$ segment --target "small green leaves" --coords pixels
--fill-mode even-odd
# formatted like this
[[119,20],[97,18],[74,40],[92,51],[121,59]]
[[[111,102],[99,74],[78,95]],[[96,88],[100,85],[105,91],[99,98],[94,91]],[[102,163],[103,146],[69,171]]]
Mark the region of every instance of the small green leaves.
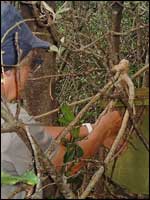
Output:
[[[74,114],[71,109],[67,104],[62,104],[61,109],[62,115],[64,115],[60,118],[58,120],[60,124],[60,125],[65,126],[66,126],[71,122],[73,121],[75,117]],[[73,130],[71,132],[72,137],[75,139],[77,139],[79,136],[79,128],[73,128]]]
[[[79,128],[76,128],[76,127],[72,129],[71,132],[70,131],[72,137],[70,141],[69,142],[66,138],[62,138],[62,141],[63,143],[66,147],[66,152],[64,156],[64,163],[70,162],[74,160],[83,156],[83,151],[81,147],[77,144],[75,143],[80,140],[79,133]],[[59,123],[63,126],[66,126],[74,120],[75,118],[74,114],[71,109],[67,104],[62,104],[61,108],[62,116],[59,120],[58,118]]]
[[38,183],[38,177],[31,171],[24,173],[21,177],[23,181],[24,182],[25,182],[30,185],[34,185]]
[[75,160],[77,158],[79,158],[83,156],[83,150],[82,149],[78,144],[74,143],[68,143],[67,145],[67,149],[65,154],[64,157],[64,163],[65,163]]
[[76,145],[76,155],[78,158],[82,157],[84,153],[82,148],[78,145]]
[[64,156],[64,163],[66,163],[74,160],[75,156],[75,148],[72,146],[67,146],[67,148],[66,152]]
[[74,128],[71,132],[71,134],[75,140],[76,139],[79,138],[79,128]]
[[17,183],[18,181],[19,183],[18,177],[14,176],[12,176],[4,172],[1,172],[1,183],[7,185],[13,185]]
[[9,174],[5,172],[1,172],[1,184],[6,185],[13,185],[17,183],[22,182],[30,185],[34,185],[38,183],[38,177],[31,171],[27,172],[26,171],[23,175],[19,176],[15,176],[9,175]]
[[65,125],[65,126],[69,124],[75,117],[72,111],[68,105],[66,104],[62,104],[61,109],[61,111],[63,115],[59,120],[59,122],[62,124],[60,125]]

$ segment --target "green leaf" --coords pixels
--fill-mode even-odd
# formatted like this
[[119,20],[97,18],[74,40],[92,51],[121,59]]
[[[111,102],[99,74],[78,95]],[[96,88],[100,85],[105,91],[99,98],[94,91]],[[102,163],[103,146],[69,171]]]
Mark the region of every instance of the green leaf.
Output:
[[76,158],[78,158],[82,157],[84,153],[81,147],[78,145],[74,143],[68,143],[67,145],[67,149],[65,154],[64,157],[64,163],[66,163],[72,161]]
[[9,175],[9,174],[5,172],[1,172],[1,183],[5,185],[13,185],[17,183],[22,182],[30,185],[34,185],[38,183],[38,177],[31,171],[25,173],[21,176],[15,176]]
[[76,139],[79,137],[79,128],[75,128],[71,131],[71,134],[75,140]]
[[63,112],[64,117],[66,120],[67,121],[70,123],[75,117],[70,107],[66,104],[62,104],[61,109],[62,114]]
[[58,119],[58,121],[60,124],[60,125],[64,126],[68,125],[68,121],[63,117],[62,117]]
[[75,154],[75,148],[71,147],[67,147],[66,154],[65,152],[64,159],[64,163],[70,162],[70,161],[74,160]]
[[58,119],[58,122],[61,124],[59,125],[66,126],[75,118],[75,117],[71,109],[68,105],[64,103],[64,104],[61,105],[61,111],[63,115],[63,116]]
[[69,142],[70,141],[66,138],[64,136],[61,140],[61,143],[66,146],[67,146],[67,145]]
[[30,185],[34,185],[37,184],[39,179],[38,178],[32,171],[31,171],[24,173],[21,177],[23,182],[24,182]]
[[78,158],[82,157],[84,153],[82,148],[78,145],[76,143],[76,155]]
[[1,172],[1,184],[6,185],[13,185],[19,182],[20,181],[19,177],[9,175],[9,174],[5,172]]

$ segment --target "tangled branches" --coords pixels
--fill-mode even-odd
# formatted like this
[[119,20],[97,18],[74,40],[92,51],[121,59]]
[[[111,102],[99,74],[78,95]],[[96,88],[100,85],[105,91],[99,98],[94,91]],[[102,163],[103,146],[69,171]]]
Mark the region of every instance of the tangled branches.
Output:
[[[31,151],[33,155],[35,164],[35,168],[39,177],[42,177],[41,170],[38,169],[42,168],[45,174],[46,171],[50,176],[51,176],[58,187],[64,196],[69,199],[75,197],[75,195],[64,181],[63,176],[65,175],[56,173],[55,169],[51,162],[46,155],[44,155],[37,143],[34,141],[25,125],[21,122],[16,121],[16,120],[9,111],[2,107],[1,113],[3,118],[7,123],[10,131],[11,127],[13,131],[15,130]],[[92,105],[103,95],[113,90],[111,89],[119,87],[117,86],[127,89],[129,101],[129,104],[132,109],[134,108],[133,104],[134,96],[134,87],[132,82],[127,73],[128,71],[128,61],[124,60],[122,60],[118,65],[114,66],[113,70],[116,70],[116,75],[115,75],[113,80],[106,84],[104,88],[92,98],[91,99],[89,103],[82,109],[76,117],[62,133],[60,137],[59,137],[57,141],[58,143],[60,142],[62,137],[66,135],[75,125],[89,108]],[[84,192],[78,197],[79,199],[86,198],[89,194],[92,189],[100,178],[104,172],[105,166],[110,162],[119,143],[121,138],[123,137],[124,132],[126,128],[129,117],[129,112],[130,111],[126,110],[119,133],[114,142],[110,151],[106,157],[104,161],[104,165],[100,166],[100,167],[91,180],[88,185]],[[105,113],[109,111],[109,109],[105,109]],[[38,192],[39,186],[38,186],[36,191],[34,192]],[[99,120],[101,119],[100,118],[103,113],[102,113],[98,119]],[[111,101],[111,105],[115,106],[113,105]],[[23,131],[23,134],[20,133]],[[48,150],[47,153],[48,155]]]

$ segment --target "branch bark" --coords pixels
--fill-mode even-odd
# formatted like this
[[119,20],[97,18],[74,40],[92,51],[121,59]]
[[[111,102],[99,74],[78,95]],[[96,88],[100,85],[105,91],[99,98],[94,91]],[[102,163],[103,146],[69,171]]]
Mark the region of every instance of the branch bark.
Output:
[[[112,11],[112,31],[115,32],[120,32],[121,28],[121,23],[122,15],[123,5],[124,1],[113,1],[112,5],[111,3]],[[113,50],[112,55],[113,63],[116,64],[119,62],[119,58],[120,44],[120,37],[121,36],[112,34],[111,36],[112,44],[112,52]]]
[[[79,198],[80,199],[85,199],[89,194],[94,187],[95,185],[101,177],[103,175],[105,167],[111,160],[111,159],[115,152],[124,134],[125,130],[126,129],[129,118],[129,113],[127,109],[124,115],[121,127],[111,148],[104,161],[104,165],[100,166],[100,167],[93,176],[91,180],[85,190],[81,195]],[[128,85],[129,89],[129,103],[131,107],[133,106],[134,94],[134,86],[131,80],[128,76],[127,74],[128,70],[128,63],[126,60],[122,60],[118,65],[114,66],[116,71],[121,73],[119,80],[120,85],[122,82],[123,81]],[[123,88],[124,88],[124,83],[123,86],[122,84]]]
[[[51,89],[54,100],[53,101],[49,95],[49,89],[50,91],[49,84],[50,80],[46,79],[44,80],[32,81],[28,81],[26,85],[25,94],[24,92],[25,102],[24,100],[25,104],[27,110],[30,115],[38,115],[42,113],[43,111],[46,112],[49,110],[54,109],[56,105],[56,102],[54,97],[55,81],[54,79],[52,80]],[[46,35],[42,35],[40,38],[44,40],[48,41],[53,44],[54,43],[56,43],[54,37],[53,33],[51,32],[55,32],[55,37],[58,33],[56,35],[56,30],[54,31],[55,28],[54,25],[51,27],[40,27],[36,21],[36,16],[34,16],[34,11],[32,6],[32,2],[27,1],[27,3],[20,3],[20,7],[21,13],[24,19],[31,18],[35,18],[35,22],[29,22],[28,24],[30,28],[33,32],[42,32],[49,33]],[[56,66],[56,54],[52,52],[46,52],[42,49],[38,49],[39,53],[41,57],[44,62],[42,63],[40,68],[36,72],[32,71],[33,77],[37,77],[49,74],[54,74],[56,70],[55,68]],[[50,124],[55,116],[56,115],[53,115],[49,117],[45,116],[43,119],[39,119],[39,121],[43,123]],[[55,2],[53,2],[53,5],[55,10]],[[47,3],[51,4],[51,1]]]

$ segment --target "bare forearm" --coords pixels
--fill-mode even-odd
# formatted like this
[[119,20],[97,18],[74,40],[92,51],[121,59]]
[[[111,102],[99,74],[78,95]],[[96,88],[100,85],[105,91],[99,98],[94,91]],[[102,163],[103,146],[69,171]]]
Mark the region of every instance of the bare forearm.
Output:
[[[78,142],[78,144],[83,150],[84,154],[82,158],[87,158],[91,157],[96,153],[99,148],[99,147],[103,142],[104,140],[104,136],[106,128],[107,127],[101,126],[101,128],[98,127],[94,129],[92,133],[90,134],[88,134],[86,128],[84,127],[81,128],[82,135],[87,136],[86,138]],[[60,146],[52,160],[53,164],[55,165],[57,170],[60,170],[62,165],[63,165],[63,161],[64,155],[66,151],[66,150],[65,146],[61,145]],[[84,163],[82,160],[80,163],[75,165],[75,167],[73,167],[72,172],[73,174],[77,172],[84,164]],[[83,135],[84,131],[86,132],[86,135]],[[82,131],[83,129],[83,133]]]
[[[121,117],[117,111],[115,111],[105,115],[94,129],[91,134],[88,134],[87,128],[85,127],[81,127],[80,130],[80,136],[82,137],[87,136],[86,138],[78,142],[78,143],[81,147],[82,148],[84,153],[83,158],[88,158],[93,156],[98,150],[100,145],[104,145],[110,148],[116,136],[121,125]],[[57,170],[60,170],[62,165],[63,165],[63,160],[66,149],[61,143],[55,155],[52,160],[53,164],[55,165]],[[56,138],[61,133],[64,128],[65,127],[47,127],[49,128],[45,129],[48,133]],[[72,173],[76,173],[84,164],[84,163],[82,160],[79,164],[75,165],[76,166],[72,169]]]

